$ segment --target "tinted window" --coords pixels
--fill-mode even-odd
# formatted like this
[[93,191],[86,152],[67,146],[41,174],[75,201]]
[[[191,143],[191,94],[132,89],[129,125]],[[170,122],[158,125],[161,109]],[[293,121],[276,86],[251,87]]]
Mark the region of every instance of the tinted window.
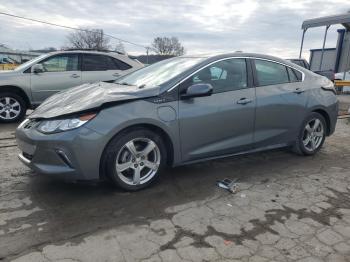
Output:
[[286,67],[280,64],[263,60],[255,60],[256,71],[259,84],[259,86],[272,85],[286,83],[290,82],[289,81],[289,79]]
[[292,69],[298,80],[298,81],[302,81],[302,73],[296,70]]
[[299,81],[293,69],[292,69],[288,67],[287,68],[289,76],[290,82],[297,82]]
[[102,71],[106,70],[111,69],[111,62],[107,56],[101,55],[84,54],[83,57],[83,65],[82,70],[85,71]]
[[247,87],[247,72],[245,59],[229,59],[231,60],[226,60],[215,63],[203,69],[195,74],[187,81],[186,86],[197,83],[207,83],[212,85],[215,93],[223,92],[241,89]]
[[126,63],[114,58],[110,57],[111,63],[114,69],[117,70],[127,70],[131,68],[131,66]]
[[63,55],[58,55],[51,57],[50,57],[40,63],[44,66],[43,67],[45,72],[54,72],[73,71],[77,71],[79,67],[78,65],[79,63],[78,55],[72,54],[67,54]]

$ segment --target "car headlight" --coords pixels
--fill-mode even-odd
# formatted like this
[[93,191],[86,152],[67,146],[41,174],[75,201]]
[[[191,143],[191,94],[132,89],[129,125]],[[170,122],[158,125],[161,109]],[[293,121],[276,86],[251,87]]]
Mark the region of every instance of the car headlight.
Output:
[[71,130],[79,127],[83,125],[92,119],[96,116],[96,113],[91,113],[79,116],[65,119],[45,120],[44,120],[37,126],[37,130],[43,133],[47,134],[61,132]]
[[336,93],[336,91],[334,83],[330,81],[329,80],[326,84],[322,85],[322,86],[321,88],[326,91],[330,91],[334,93],[335,95]]

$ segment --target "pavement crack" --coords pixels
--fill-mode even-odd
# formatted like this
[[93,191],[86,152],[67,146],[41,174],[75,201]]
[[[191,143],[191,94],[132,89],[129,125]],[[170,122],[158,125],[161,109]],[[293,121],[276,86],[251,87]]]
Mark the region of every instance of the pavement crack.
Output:
[[254,226],[248,230],[241,228],[239,234],[230,234],[218,231],[211,225],[207,226],[207,230],[204,235],[198,234],[191,231],[183,229],[182,227],[176,226],[176,230],[175,235],[172,240],[160,247],[160,250],[175,249],[175,244],[179,242],[184,237],[190,237],[194,242],[190,245],[197,247],[213,247],[204,240],[209,236],[218,236],[223,238],[223,239],[231,241],[238,245],[242,245],[244,240],[250,240],[257,241],[256,237],[261,234],[268,233],[268,232],[275,235],[280,235],[277,231],[270,227],[277,222],[284,224],[286,220],[290,219],[292,215],[296,215],[298,219],[309,218],[323,225],[330,226],[330,221],[331,217],[336,217],[340,219],[342,218],[342,214],[337,210],[342,208],[346,209],[350,209],[350,192],[341,192],[331,188],[327,188],[335,195],[334,197],[327,195],[328,200],[324,201],[330,204],[330,208],[323,208],[321,212],[317,213],[311,210],[305,208],[297,209],[282,205],[282,209],[270,209],[265,212],[264,220],[254,219],[248,221]]

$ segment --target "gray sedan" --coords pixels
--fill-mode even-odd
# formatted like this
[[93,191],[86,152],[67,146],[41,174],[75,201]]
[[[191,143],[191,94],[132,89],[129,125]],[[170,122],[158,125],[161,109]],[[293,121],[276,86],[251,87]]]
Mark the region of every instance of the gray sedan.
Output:
[[82,85],[50,97],[40,106],[17,128],[16,135],[21,152],[19,157],[22,162],[39,173],[51,175],[70,180],[92,180],[107,179],[116,185],[127,190],[137,190],[148,186],[157,179],[166,165],[177,166],[210,159],[283,147],[290,147],[297,153],[303,155],[314,155],[322,146],[326,137],[334,132],[337,119],[338,105],[333,84],[328,79],[289,62],[275,57],[255,54],[239,53],[199,56],[185,56],[169,59],[138,70],[119,79],[114,83],[99,83]]

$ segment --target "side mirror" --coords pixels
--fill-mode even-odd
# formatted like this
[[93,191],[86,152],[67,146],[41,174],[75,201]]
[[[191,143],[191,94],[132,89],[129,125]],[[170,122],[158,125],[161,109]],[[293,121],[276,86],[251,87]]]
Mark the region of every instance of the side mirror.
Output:
[[181,95],[182,100],[183,99],[187,99],[197,97],[201,97],[208,96],[212,95],[213,91],[213,88],[211,84],[201,83],[197,83],[199,84],[194,84],[188,87],[185,93]]
[[44,68],[42,64],[37,64],[33,66],[33,72],[36,74],[42,73],[44,72]]

